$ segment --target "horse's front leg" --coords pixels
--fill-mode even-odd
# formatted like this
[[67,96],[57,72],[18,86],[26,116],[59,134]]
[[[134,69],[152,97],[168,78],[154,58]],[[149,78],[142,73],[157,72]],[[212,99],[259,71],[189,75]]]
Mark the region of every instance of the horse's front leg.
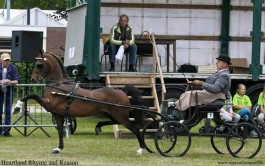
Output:
[[54,154],[58,153],[64,148],[63,135],[63,131],[64,117],[55,116],[54,114],[54,116],[57,124],[57,128],[59,137],[59,146],[56,148],[52,150],[53,155]]
[[31,95],[28,95],[25,97],[17,101],[17,103],[15,107],[14,106],[13,114],[15,114],[19,113],[21,109],[23,109],[24,104],[27,100],[32,99],[36,101],[41,105],[43,105],[44,102],[43,101],[38,95],[34,94],[29,94]]
[[18,100],[14,108],[13,113],[14,114],[15,114],[19,113],[21,109],[23,109],[24,104],[25,103],[20,100]]
[[138,140],[140,147],[137,151],[136,150],[137,155],[142,155],[143,152],[146,147],[145,143],[141,134],[139,130],[139,129],[138,125],[134,124],[135,123],[131,123],[127,126],[126,126],[128,129],[132,131],[132,133],[134,133]]

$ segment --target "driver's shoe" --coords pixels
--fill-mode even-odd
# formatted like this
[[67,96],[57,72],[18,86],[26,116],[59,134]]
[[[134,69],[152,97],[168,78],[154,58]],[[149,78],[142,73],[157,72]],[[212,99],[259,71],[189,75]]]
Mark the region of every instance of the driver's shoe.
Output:
[[265,132],[265,124],[264,125],[263,123],[262,128]]
[[183,116],[182,111],[179,110],[179,109],[175,107],[174,111],[173,111],[172,115],[174,115],[175,119],[178,121],[183,120]]

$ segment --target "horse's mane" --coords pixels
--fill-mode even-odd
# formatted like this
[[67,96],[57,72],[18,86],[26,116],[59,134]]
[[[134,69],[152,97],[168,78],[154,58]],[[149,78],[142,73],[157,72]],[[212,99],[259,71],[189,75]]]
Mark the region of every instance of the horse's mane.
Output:
[[128,96],[132,96],[131,100],[130,100],[132,105],[136,105],[143,106],[145,105],[143,100],[142,99],[142,94],[140,93],[144,93],[138,89],[133,85],[127,85],[121,90],[124,91]]
[[64,67],[62,62],[60,58],[53,54],[49,54],[51,55],[56,59],[60,67],[63,74],[64,79],[65,78],[69,78],[66,71],[65,67]]

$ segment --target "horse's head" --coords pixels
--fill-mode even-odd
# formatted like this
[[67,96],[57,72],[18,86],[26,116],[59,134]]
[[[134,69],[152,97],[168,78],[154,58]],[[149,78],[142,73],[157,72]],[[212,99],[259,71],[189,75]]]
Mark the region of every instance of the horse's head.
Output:
[[36,61],[35,65],[31,78],[32,81],[36,83],[40,83],[45,77],[46,79],[48,72],[49,74],[50,67],[48,59],[46,55],[44,54],[40,54],[37,58],[36,56]]
[[48,53],[42,53],[37,57],[36,58],[36,62],[31,79],[33,81],[37,83],[39,83],[41,80],[46,79],[46,81],[60,81],[67,80],[68,78],[68,76],[64,68],[63,64],[60,59],[56,56],[52,54]]

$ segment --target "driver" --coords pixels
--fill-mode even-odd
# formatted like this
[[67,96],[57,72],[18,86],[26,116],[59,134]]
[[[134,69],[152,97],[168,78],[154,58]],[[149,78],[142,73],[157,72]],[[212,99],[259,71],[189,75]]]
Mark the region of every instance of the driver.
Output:
[[226,99],[226,95],[228,95],[231,84],[231,81],[229,69],[229,65],[231,65],[231,60],[229,56],[227,55],[222,54],[217,58],[216,66],[217,64],[217,72],[208,77],[205,81],[198,80],[190,81],[187,83],[193,86],[199,86],[203,89],[202,90],[198,90],[188,91],[184,93],[180,96],[180,99],[175,102],[176,109],[179,110],[184,111],[191,106],[206,104],[212,103],[214,101],[218,99]]

